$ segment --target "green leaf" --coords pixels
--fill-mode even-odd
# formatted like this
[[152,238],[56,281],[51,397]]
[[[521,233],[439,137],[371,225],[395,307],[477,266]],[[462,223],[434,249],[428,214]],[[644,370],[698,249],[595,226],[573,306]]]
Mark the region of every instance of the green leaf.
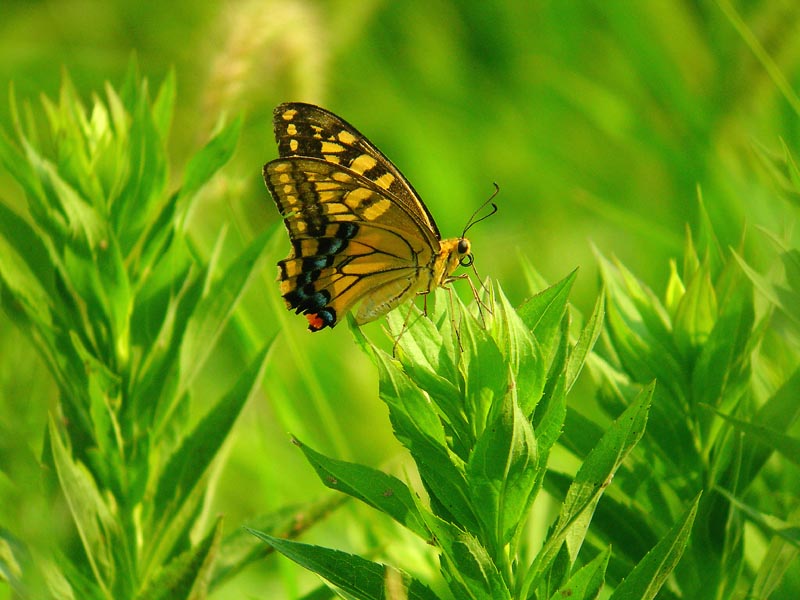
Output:
[[[22,188],[29,202],[40,204],[44,203],[44,191],[41,187],[41,183],[36,173],[35,164],[29,160],[25,153],[14,144],[4,129],[0,129],[0,164]],[[19,127],[17,133],[21,140],[26,140]],[[26,151],[30,146],[23,142],[23,147]],[[16,103],[12,93],[11,102],[15,105]]]
[[797,325],[800,325],[800,316],[796,307],[800,306],[800,294],[774,284],[751,267],[747,263],[738,253],[732,252],[735,258],[746,275],[751,281],[757,290],[761,292],[768,300],[778,308]]
[[[207,272],[189,268],[169,274],[167,267],[171,261],[164,261],[146,290],[155,290],[163,280],[165,284],[153,298],[138,294],[137,308],[132,317],[132,331],[137,337],[133,340],[148,349],[143,356],[138,377],[132,383],[133,387],[129,393],[131,399],[130,412],[156,432],[160,431],[170,420],[168,416],[182,400],[177,394],[182,339],[203,292],[203,279]],[[146,325],[159,326],[157,331],[147,331]],[[176,291],[171,285],[178,286]]]
[[159,135],[162,139],[167,139],[173,117],[176,93],[175,76],[175,72],[174,68],[170,68],[169,72],[162,83],[152,107],[153,123]]
[[[653,529],[654,525],[651,521],[651,516],[643,511],[642,507],[637,504],[632,506],[628,504],[628,496],[619,501],[610,495],[604,495],[602,501],[597,504],[591,526],[594,534],[600,534],[613,545],[614,551],[611,558],[611,562],[636,562],[659,540]],[[562,497],[566,495],[571,483],[571,477],[549,469],[545,481],[545,488],[553,497]],[[626,480],[636,477],[636,473],[625,473]],[[662,505],[656,505],[658,509],[668,515],[668,511]]]
[[458,440],[462,444],[458,448],[460,456],[466,461],[469,457],[469,451],[473,447],[476,435],[479,437],[502,405],[502,400],[510,386],[517,393],[515,376],[494,339],[468,315],[462,320],[459,328],[461,344],[463,348],[462,358],[466,371],[466,380],[463,394],[456,396],[454,404],[447,412],[447,423],[464,421],[463,428],[467,433]]
[[777,536],[793,546],[796,550],[800,550],[800,522],[796,519],[792,522],[788,522],[749,505],[724,489],[717,488],[717,491],[727,498],[735,507],[741,511],[752,521],[761,527],[770,537]]
[[524,582],[523,590],[525,594],[536,585],[556,556],[562,543],[566,543],[573,561],[577,556],[584,539],[596,505],[620,464],[641,438],[644,433],[655,384],[651,384],[642,390],[638,396],[618,419],[610,427],[587,457],[578,471],[563,503],[558,519],[542,549],[529,569]]
[[540,460],[544,465],[551,449],[555,443],[562,435],[567,412],[566,400],[565,379],[562,375],[555,380],[555,384],[550,394],[544,411],[537,410],[536,416],[538,421],[533,424],[536,435]]
[[180,446],[170,457],[159,476],[153,502],[149,504],[143,520],[151,523],[152,536],[146,557],[141,561],[147,565],[158,565],[172,552],[176,544],[189,533],[192,522],[196,519],[207,490],[200,484],[209,466],[222,444],[228,437],[237,417],[246,402],[256,389],[271,346],[269,341],[225,396],[210,410],[189,435],[184,438]]
[[147,93],[146,83],[142,83],[136,97],[130,120],[127,159],[128,178],[111,211],[111,218],[123,255],[127,255],[138,241],[152,219],[154,211],[164,195],[167,183],[166,141],[162,138],[155,124]]
[[55,423],[51,420],[49,424],[49,437],[53,460],[60,485],[82,543],[90,569],[98,586],[103,589],[106,596],[110,597],[109,585],[116,576],[113,554],[114,550],[113,546],[119,539],[116,520],[85,466],[73,460],[63,442]]
[[691,388],[695,402],[731,409],[738,399],[737,386],[747,386],[749,378],[749,353],[754,343],[751,338],[755,315],[750,288],[745,280],[720,308],[718,317],[699,353],[692,373]]
[[678,360],[679,352],[672,338],[668,315],[652,292],[636,280],[634,276],[618,264],[614,265],[599,256],[601,273],[608,297],[606,312],[606,325],[614,348],[624,369],[634,381],[641,383],[657,379],[660,386],[668,388],[675,409],[682,408],[685,395],[682,384],[685,378],[684,369]]
[[232,156],[239,138],[243,120],[238,117],[229,124],[221,128],[219,132],[197,153],[192,157],[186,167],[180,193],[181,198],[191,198]]
[[532,426],[517,404],[514,395],[509,392],[502,400],[502,408],[477,441],[468,463],[466,472],[473,504],[480,509],[476,511],[485,531],[484,539],[493,543],[492,551],[494,555],[511,540],[525,519],[532,500],[531,492],[539,474],[537,470],[538,462],[536,442]]
[[168,518],[185,500],[198,483],[222,444],[227,438],[243,406],[257,388],[272,342],[271,340],[262,349],[228,392],[205,416],[185,439],[178,450],[173,453],[160,476],[154,500],[153,513],[163,518]]
[[360,500],[386,514],[425,540],[429,539],[430,535],[418,513],[411,491],[402,481],[393,476],[365,466],[329,458],[315,451],[295,438],[293,442],[299,446],[325,485],[330,488],[347,494]]
[[58,565],[48,557],[41,560],[39,566],[46,585],[48,595],[43,597],[51,597],[55,600],[107,600],[107,596],[98,586],[87,580],[85,576],[67,560],[60,561]]
[[[542,354],[550,356],[550,364],[542,394],[542,398],[538,404],[531,418],[531,422],[535,430],[539,431],[543,422],[553,410],[560,411],[564,398],[567,373],[568,373],[569,335],[571,324],[571,317],[568,310],[562,318],[561,331],[558,337],[554,338],[557,348],[542,348]],[[546,452],[550,449],[548,446],[542,451]],[[560,418],[563,424],[563,414]]]
[[[708,267],[711,274],[715,274],[720,272],[726,262],[723,251],[715,232],[714,225],[708,212],[703,197],[701,187],[698,185],[696,189],[698,202],[697,245],[699,253]],[[691,273],[684,273],[684,279],[688,280]]]
[[[6,244],[15,249],[15,253],[21,250],[18,254],[19,258],[24,262],[24,270],[29,272],[43,292],[44,297],[52,298],[54,294],[53,275],[53,261],[50,255],[50,250],[42,240],[40,236],[27,221],[13,211],[7,206],[5,201],[0,201],[0,239],[4,239]],[[0,274],[5,269],[5,260],[0,265]],[[3,252],[2,256],[6,257],[7,253]],[[28,287],[23,285],[23,289]]]
[[618,261],[611,263],[602,256],[598,256],[601,275],[610,298],[619,305],[620,311],[631,318],[631,323],[639,333],[647,332],[654,342],[669,349],[674,350],[669,316],[655,294]]
[[[437,405],[451,415],[461,408],[461,397],[458,384],[461,377],[455,363],[453,347],[437,328],[432,320],[423,316],[422,312],[412,306],[410,315],[404,328],[405,317],[400,315],[403,311],[394,311],[387,316],[390,330],[400,336],[397,345],[397,355],[405,371],[418,387],[423,389],[436,400]],[[441,293],[438,289],[435,293],[441,299]]]
[[[785,432],[794,424],[800,415],[800,403],[796,402],[800,394],[800,367],[792,373],[778,390],[760,407],[753,420],[754,425],[781,432]],[[772,454],[772,446],[753,443],[751,439],[745,438],[745,458],[742,464],[751,465],[743,476],[743,480],[748,483],[754,479]]]
[[[331,513],[349,499],[343,494],[332,494],[319,500],[298,504],[285,505],[271,513],[248,519],[248,524],[251,528],[281,538],[299,535],[329,517]],[[272,546],[266,546],[242,527],[237,527],[223,539],[215,565],[211,587],[215,588],[233,578],[247,566],[262,559],[273,552]]]
[[182,396],[201,370],[215,345],[251,277],[259,268],[269,237],[268,231],[253,240],[222,275],[205,290],[202,298],[194,310],[183,335],[180,351],[180,377],[177,396]]
[[[512,376],[512,382],[516,383],[519,408],[529,418],[541,398],[545,382],[545,366],[540,349],[540,344],[525,324],[511,305],[498,283],[496,289],[493,317],[491,321],[491,334],[504,357]],[[549,312],[554,303],[550,303],[546,312]]]
[[433,535],[433,542],[441,549],[443,564],[442,573],[456,598],[480,600],[487,598],[494,600],[510,600],[511,596],[509,589],[487,551],[475,536],[427,512],[420,512],[425,517],[427,526]]
[[86,377],[86,393],[82,400],[87,403],[91,422],[90,430],[94,446],[87,449],[87,454],[91,465],[102,487],[110,489],[118,499],[124,498],[126,494],[122,484],[124,468],[120,461],[119,444],[121,437],[117,416],[121,402],[120,377],[112,371],[86,348],[76,332],[72,331],[69,336],[74,349],[83,364]]
[[[414,385],[400,369],[396,361],[379,349],[371,346],[362,338],[362,344],[369,348],[379,372],[380,396],[389,408],[391,421],[397,438],[412,454],[423,481],[432,495],[432,508],[437,512],[473,531],[477,530],[477,521],[468,498],[468,488],[463,470],[463,461],[448,449],[443,426],[432,404],[420,389]],[[363,334],[358,333],[357,339]]]
[[777,430],[754,423],[735,418],[711,407],[710,407],[715,413],[725,420],[733,425],[735,429],[747,434],[752,438],[769,448],[774,450],[780,454],[786,459],[796,465],[800,466],[800,440],[784,434]]
[[126,266],[118,244],[114,236],[109,236],[100,246],[95,254],[95,261],[100,281],[100,297],[111,326],[111,336],[114,341],[114,345],[111,349],[115,358],[117,367],[123,372],[126,368],[130,358],[129,354],[130,338],[129,321],[133,306],[133,301]]
[[680,276],[677,271],[677,266],[674,259],[670,259],[669,263],[670,269],[670,274],[665,295],[665,306],[673,320],[675,313],[682,298],[686,291],[685,286]]
[[575,345],[571,350],[567,364],[566,379],[566,388],[565,393],[569,393],[578,377],[582,369],[587,357],[594,346],[602,330],[605,302],[605,294],[601,291],[596,301],[591,317],[582,331]]
[[675,341],[684,357],[693,357],[698,350],[706,341],[715,324],[718,311],[716,295],[707,266],[701,267],[689,279],[684,293],[677,305],[673,321],[673,332]]
[[[768,548],[762,559],[751,588],[751,597],[756,598],[771,598],[775,590],[782,582],[787,571],[800,554],[796,544],[792,545],[780,536],[774,535],[770,541]],[[789,521],[797,523],[800,518],[800,508],[796,508],[789,517]]]
[[683,516],[658,543],[646,555],[617,587],[612,595],[610,600],[648,600],[655,597],[680,559],[688,543],[700,498],[699,494],[693,501]]
[[[800,292],[800,250],[796,249],[790,249],[783,251],[780,255],[784,267],[786,280],[791,289],[795,292]],[[798,307],[794,306],[796,310]]]
[[434,600],[438,597],[426,586],[415,578],[392,567],[366,560],[358,556],[340,551],[278,538],[247,528],[250,532],[298,564],[318,574],[331,583],[359,600],[374,600],[393,597],[387,594],[387,587],[393,590],[395,585],[401,585],[408,600]]
[[569,598],[584,600],[591,600],[598,597],[602,589],[611,552],[611,548],[606,548],[593,559],[577,571],[550,596],[550,600],[562,600]]
[[[33,571],[35,575],[40,576],[37,568],[35,572],[33,566],[29,564],[29,553],[25,543],[14,536],[5,527],[0,527],[0,581],[3,581],[16,596],[22,598],[26,597],[26,587],[30,586],[29,582]],[[6,460],[5,449],[0,448],[0,458]],[[3,471],[6,476],[10,475],[7,469],[3,467]],[[69,588],[68,583],[65,582],[65,589]],[[23,581],[23,577],[28,581],[27,585]]]
[[754,155],[758,160],[771,179],[777,192],[788,201],[800,205],[800,181],[798,181],[798,173],[797,166],[785,141],[781,140],[783,155],[778,154],[759,143],[752,144]]
[[520,318],[526,326],[534,335],[542,348],[549,348],[552,344],[552,340],[557,333],[564,313],[566,309],[569,294],[577,274],[577,268],[565,278],[527,300],[518,307],[517,311]]
[[[54,299],[52,268],[47,272],[47,258],[46,251],[33,231],[27,224],[4,205],[0,203],[0,256],[4,257],[0,263],[0,280],[8,289],[24,311],[26,316],[40,329],[50,329],[53,325],[53,316],[50,308],[55,304]],[[21,254],[18,250],[25,249]]]
[[[152,284],[155,277],[153,273],[159,266],[159,261],[170,260],[170,273],[175,280],[181,281],[175,274],[185,268],[181,263],[188,263],[188,253],[181,244],[180,251],[175,251],[179,245],[174,243],[180,234],[176,229],[175,217],[177,206],[177,194],[173,194],[159,209],[158,214],[147,227],[142,239],[138,254],[131,253],[132,271],[131,279],[135,283],[137,292]],[[146,298],[147,290],[142,295]]]
[[222,528],[222,517],[218,517],[212,530],[196,545],[177,556],[155,574],[136,598],[143,600],[198,600],[206,597],[212,569],[219,550]]

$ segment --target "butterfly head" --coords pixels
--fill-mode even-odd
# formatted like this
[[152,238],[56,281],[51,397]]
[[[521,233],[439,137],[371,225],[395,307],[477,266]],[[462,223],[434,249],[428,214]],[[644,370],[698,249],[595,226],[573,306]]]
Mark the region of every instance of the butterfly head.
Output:
[[473,262],[473,256],[471,252],[471,242],[465,237],[447,239],[440,242],[441,250],[437,261],[441,266],[437,276],[438,286],[446,281],[459,266],[470,267]]
[[468,267],[472,265],[474,260],[471,251],[471,245],[469,240],[463,237],[459,239],[456,248],[456,252],[458,256],[458,262],[461,266]]

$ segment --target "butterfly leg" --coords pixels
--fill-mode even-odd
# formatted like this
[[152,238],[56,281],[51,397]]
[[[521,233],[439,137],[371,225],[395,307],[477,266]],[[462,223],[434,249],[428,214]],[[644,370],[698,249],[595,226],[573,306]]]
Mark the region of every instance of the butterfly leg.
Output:
[[427,317],[428,315],[427,306],[427,302],[428,296],[430,293],[430,289],[418,292],[418,295],[422,295],[423,297],[423,316]]
[[484,313],[484,308],[490,315],[493,312],[490,305],[491,301],[491,290],[482,282],[480,283],[480,287],[483,291],[487,300],[481,299],[481,291],[475,285],[469,274],[460,274],[462,275],[452,276],[447,279],[444,283],[449,283],[458,279],[466,279],[470,285],[471,291],[477,307],[479,315],[484,326],[484,328],[487,324],[486,317]]
[[467,277],[474,298],[476,302],[477,309],[485,328],[487,325],[486,315],[484,314],[484,310],[490,314],[494,313],[493,312],[490,305],[492,300],[491,290],[485,286],[485,284],[481,281],[481,288],[484,294],[485,300],[481,298],[481,292],[474,284],[471,278]]
[[394,339],[392,350],[392,356],[396,358],[396,351],[399,341],[401,337],[408,328],[410,320],[414,307],[414,301],[409,302],[409,308],[403,321],[402,327],[397,335]]
[[455,319],[456,304],[454,300],[454,292],[452,287],[445,285],[441,286],[448,291],[449,302],[450,306],[450,317],[451,327],[460,351],[463,354],[464,350],[461,340],[459,325]]

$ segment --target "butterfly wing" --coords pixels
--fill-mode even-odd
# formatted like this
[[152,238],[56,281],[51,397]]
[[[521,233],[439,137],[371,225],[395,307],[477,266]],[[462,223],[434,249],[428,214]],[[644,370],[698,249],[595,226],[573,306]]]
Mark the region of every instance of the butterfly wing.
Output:
[[279,106],[275,113],[275,131],[282,157],[264,166],[265,181],[284,219],[292,244],[292,252],[288,258],[279,262],[281,290],[288,307],[307,315],[312,331],[335,325],[339,317],[362,300],[356,321],[366,322],[379,316],[430,284],[430,265],[439,251],[439,236],[432,218],[409,184],[394,166],[357,131],[335,115],[314,106],[294,103]]
[[372,182],[416,220],[438,240],[442,238],[432,216],[409,182],[387,157],[354,127],[333,113],[314,105],[294,102],[281,104],[273,112],[273,123],[279,154],[282,158],[297,156],[321,159],[339,166],[348,171],[359,175]]

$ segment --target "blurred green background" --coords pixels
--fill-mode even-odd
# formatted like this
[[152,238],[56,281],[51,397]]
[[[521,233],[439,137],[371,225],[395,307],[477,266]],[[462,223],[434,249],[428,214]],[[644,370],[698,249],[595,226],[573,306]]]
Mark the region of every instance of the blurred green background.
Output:
[[[277,155],[271,127],[272,108],[281,101],[299,100],[321,104],[351,122],[397,164],[425,200],[445,237],[459,235],[470,214],[500,185],[499,213],[470,231],[479,272],[498,280],[516,304],[533,293],[520,265],[523,256],[551,283],[580,267],[572,302],[588,313],[599,289],[592,245],[608,256],[615,255],[661,295],[667,280],[669,258],[679,258],[687,224],[696,223],[698,188],[724,245],[738,245],[744,230],[757,265],[762,242],[752,233],[757,225],[783,234],[790,225],[783,205],[759,168],[753,146],[798,149],[798,101],[790,90],[800,88],[800,4],[787,0],[637,2],[596,0],[530,1],[251,0],[222,2],[38,1],[2,0],[0,7],[0,87],[36,104],[40,93],[55,98],[65,71],[87,101],[108,82],[119,84],[133,54],[155,88],[173,67],[178,81],[178,100],[170,147],[174,174],[209,135],[220,115],[244,114],[247,120],[237,153],[191,218],[196,246],[208,256],[221,228],[228,227],[226,251],[230,256],[265,228],[276,228],[270,263],[285,256],[289,246],[261,177],[261,165]],[[246,409],[221,466],[208,514],[225,514],[228,531],[259,514],[323,495],[323,487],[289,440],[288,431],[325,453],[378,466],[397,457],[383,405],[377,399],[377,375],[345,326],[312,336],[303,320],[284,311],[271,264],[251,287],[239,316],[196,392],[201,414],[203,398],[230,385],[230,365],[243,363],[264,339],[281,330],[259,398]],[[47,410],[57,393],[29,343],[4,314],[0,316],[0,409],[12,436],[1,443],[4,461],[40,453]],[[277,568],[291,590],[296,574],[274,558],[217,591],[216,598],[272,597],[266,583]],[[36,529],[42,513],[8,481],[0,480],[0,521]],[[364,533],[344,526],[358,508],[351,507],[313,534],[338,547],[359,546]],[[13,205],[22,206],[21,192],[0,172],[0,194]],[[9,103],[0,101],[0,121],[8,127]],[[573,401],[590,403],[588,385]]]

